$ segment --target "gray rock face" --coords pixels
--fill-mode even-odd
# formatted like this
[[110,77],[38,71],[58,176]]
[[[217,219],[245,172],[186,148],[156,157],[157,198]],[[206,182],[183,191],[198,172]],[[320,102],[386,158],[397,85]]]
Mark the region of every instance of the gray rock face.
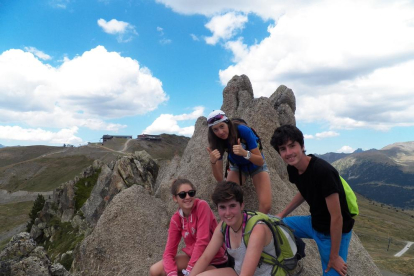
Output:
[[85,239],[75,253],[73,268],[74,275],[148,275],[149,266],[162,258],[162,254],[165,247],[167,236],[167,229],[169,222],[169,217],[166,212],[164,203],[159,199],[154,198],[143,186],[134,185],[122,191],[117,195],[114,198],[104,211],[92,233]]
[[[171,180],[178,177],[187,178],[197,186],[197,197],[207,200],[214,211],[216,209],[210,199],[213,188],[216,182],[212,174],[207,151],[207,125],[206,118],[200,117],[196,123],[194,133],[181,158],[177,156],[165,167],[161,169],[156,180],[156,199],[148,193],[149,189],[137,186],[125,189],[115,197],[102,214],[92,234],[85,239],[79,249],[75,254],[74,269],[78,275],[100,275],[104,273],[116,275],[147,275],[150,265],[161,259],[165,246],[167,235],[168,222],[171,216],[176,210],[177,206],[171,199],[170,188]],[[288,181],[286,166],[278,154],[270,145],[270,139],[275,128],[286,123],[295,124],[294,114],[296,107],[293,91],[284,86],[279,87],[270,98],[261,97],[256,100],[253,96],[253,90],[247,75],[233,77],[223,91],[223,104],[221,108],[230,117],[240,117],[246,120],[249,125],[255,128],[262,140],[264,155],[269,168],[272,185],[272,206],[271,213],[275,214],[281,211],[297,192],[296,187]],[[359,241],[358,237],[354,234],[351,241],[348,260],[349,275],[382,275]],[[304,260],[304,269],[302,275],[322,275],[318,249],[313,241],[307,241],[307,256]],[[242,185],[245,192],[245,199],[246,209],[258,210],[258,202],[256,194],[250,180]],[[303,215],[308,214],[308,206],[304,204],[293,213],[293,215]],[[113,164],[114,171],[118,164]]]
[[293,91],[282,84],[271,96],[269,99],[272,104],[274,108],[278,113],[279,119],[281,125],[296,125],[294,114],[296,110],[296,106],[295,97]]
[[143,187],[152,194],[153,191],[159,168],[155,161],[144,151],[141,152],[136,152],[134,156],[122,157],[114,163],[111,163],[110,166],[104,165],[101,166],[101,172],[97,182],[93,189],[89,198],[81,209],[89,226],[94,227],[108,204],[119,192],[133,185],[139,185]]
[[62,266],[57,264],[52,264],[43,247],[37,246],[35,242],[26,231],[14,236],[4,249],[0,253],[0,275],[5,276],[25,276],[29,275],[38,276],[70,276],[69,272]]

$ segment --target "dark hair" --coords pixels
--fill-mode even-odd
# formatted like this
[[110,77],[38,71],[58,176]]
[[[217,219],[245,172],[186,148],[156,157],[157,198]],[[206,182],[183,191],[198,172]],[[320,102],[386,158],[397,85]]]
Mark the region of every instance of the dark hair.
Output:
[[296,142],[298,142],[303,149],[304,145],[304,138],[303,134],[296,126],[292,125],[284,125],[279,127],[275,130],[270,142],[274,149],[279,153],[279,146],[283,145],[289,141]]
[[238,134],[237,127],[231,120],[222,121],[228,125],[229,132],[228,139],[224,140],[220,138],[215,135],[212,129],[212,127],[209,127],[208,132],[208,140],[211,150],[215,150],[216,148],[220,153],[222,157],[224,153],[228,146],[228,142],[230,145],[229,149],[232,149],[233,145],[236,145],[237,143]]
[[229,201],[230,200],[234,199],[241,204],[243,203],[243,191],[240,185],[234,182],[226,181],[220,181],[222,182],[218,182],[214,190],[212,195],[212,199],[214,203],[216,206],[220,203]]
[[181,178],[177,178],[179,179],[174,179],[171,185],[171,194],[175,196],[176,195],[179,188],[182,184],[189,184],[193,190],[196,190],[195,186],[187,179]]

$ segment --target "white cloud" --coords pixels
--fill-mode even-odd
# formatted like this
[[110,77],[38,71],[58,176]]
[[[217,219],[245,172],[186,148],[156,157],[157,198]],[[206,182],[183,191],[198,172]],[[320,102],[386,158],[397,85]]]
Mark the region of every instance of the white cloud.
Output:
[[165,38],[164,35],[164,29],[161,27],[157,27],[157,31],[158,31],[160,36],[162,37],[159,41],[159,43],[163,45],[172,43],[172,40],[170,39]]
[[53,67],[43,63],[32,54],[21,50],[12,49],[0,54],[0,123],[7,124],[25,123],[31,127],[51,127],[60,128],[85,127],[89,129],[115,131],[125,127],[124,125],[109,123],[104,120],[144,114],[155,109],[169,98],[163,90],[161,81],[153,76],[148,68],[139,66],[138,61],[124,57],[117,53],[108,51],[101,45],[72,59],[65,59],[61,67]]
[[195,35],[194,34],[190,34],[191,38],[195,41],[199,41],[200,39]]
[[243,60],[243,58],[247,55],[249,51],[248,50],[247,45],[243,44],[243,38],[241,37],[236,41],[229,41],[225,43],[225,48],[232,51],[234,56],[232,61],[234,62],[238,62]]
[[327,138],[339,136],[339,133],[332,131],[324,131],[326,132],[316,133],[315,137],[318,139],[322,139]]
[[47,131],[39,128],[35,129],[25,129],[18,126],[0,126],[0,139],[9,140],[21,141],[42,142],[56,144],[65,144],[63,143],[76,144],[83,143],[82,139],[76,136],[78,129],[77,127],[73,127],[69,129],[61,129],[60,131],[56,132]]
[[304,134],[304,138],[305,140],[309,139],[313,139],[316,138],[312,135]]
[[332,131],[327,131],[323,132],[317,133],[314,135],[304,134],[304,136],[305,140],[310,139],[318,139],[318,140],[332,137],[336,137],[340,135],[339,133]]
[[[223,46],[233,53],[233,65],[218,72],[223,86],[235,75],[246,74],[251,80],[256,97],[271,95],[279,85],[284,84],[294,90],[297,104],[296,115],[297,121],[322,123],[331,129],[371,128],[385,131],[396,126],[413,126],[414,108],[414,83],[412,79],[414,72],[414,6],[412,2],[403,0],[389,1],[376,0],[366,1],[355,1],[325,0],[315,1],[233,0],[225,1],[217,0],[205,1],[183,0],[156,0],[179,13],[188,14],[201,14],[209,18],[225,13],[255,14],[266,20],[273,20],[274,24],[268,26],[269,36],[254,45],[246,45],[240,37],[234,41],[227,41]],[[219,37],[218,32],[210,38],[214,43]]]
[[242,14],[238,14],[234,12],[229,12],[223,15],[219,15],[212,17],[210,21],[204,26],[214,34],[210,37],[206,37],[205,40],[207,44],[215,45],[220,39],[225,41],[233,37],[236,33],[244,28],[244,25],[248,20],[247,16]]
[[156,2],[161,3],[178,13],[191,15],[192,14],[201,14],[208,17],[227,12],[230,10],[239,11],[245,13],[254,12],[265,19],[277,17],[286,10],[287,5],[288,6],[295,8],[304,3],[306,4],[309,1],[286,1],[264,0],[258,0],[254,1],[248,0],[229,0],[225,1],[219,0],[211,0],[207,1],[201,0],[196,1],[194,0],[156,0]]
[[189,114],[174,115],[170,114],[162,114],[149,126],[143,131],[147,134],[151,134],[172,133],[187,136],[192,136],[194,130],[194,126],[185,127],[181,127],[178,125],[178,121],[183,121],[194,120],[203,115],[204,107],[198,106],[200,107],[195,107],[193,112]]
[[51,58],[52,57],[39,50],[34,47],[25,47],[24,49],[28,52],[32,53],[33,54],[37,57],[43,60],[50,60]]
[[98,25],[102,28],[104,32],[114,35],[118,35],[117,38],[118,42],[128,42],[132,40],[134,34],[135,35],[139,35],[136,31],[134,26],[129,23],[123,21],[119,21],[115,19],[113,19],[107,22],[107,21],[101,18],[97,21]]
[[355,151],[352,147],[348,146],[344,146],[342,147],[338,150],[336,151],[339,153],[351,153]]
[[172,41],[173,40],[164,38],[159,41],[161,45],[162,43],[163,45],[172,43]]
[[[250,46],[243,44],[241,39],[225,43],[225,47],[233,52],[235,64],[219,72],[221,82],[224,86],[234,75],[246,74],[251,80],[256,97],[271,95],[279,85],[283,84],[293,89],[297,101],[296,117],[298,121],[324,123],[331,129],[371,128],[385,131],[394,126],[413,126],[414,107],[414,84],[411,79],[414,74],[414,26],[413,22],[414,6],[407,2],[397,1],[390,2],[372,1],[368,2],[354,1],[322,1],[309,5],[303,5],[293,9],[286,5],[284,13],[274,17],[275,24],[268,27],[269,36],[257,44]],[[259,7],[254,10],[259,13]]]
[[49,3],[52,7],[60,9],[66,9],[69,4],[70,4],[71,0],[49,0]]

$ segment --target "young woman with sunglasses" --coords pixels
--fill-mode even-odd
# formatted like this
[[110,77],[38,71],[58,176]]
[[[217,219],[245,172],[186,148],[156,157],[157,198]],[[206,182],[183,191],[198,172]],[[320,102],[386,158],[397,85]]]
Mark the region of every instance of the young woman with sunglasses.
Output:
[[[166,247],[163,255],[163,259],[150,267],[149,276],[167,276],[188,275],[208,244],[217,225],[217,222],[211,209],[206,201],[195,198],[196,190],[194,185],[188,179],[177,179],[172,182],[171,191],[173,200],[178,204],[178,211],[172,216],[168,232],[168,237]],[[227,266],[227,257],[225,254],[224,244],[217,252],[205,270],[209,270]],[[182,237],[186,246],[182,249],[183,253],[177,254],[177,250]]]
[[208,115],[207,120],[209,129],[208,134],[209,147],[207,149],[209,155],[214,177],[218,182],[223,181],[223,154],[227,150],[230,163],[227,181],[234,182],[240,184],[245,182],[246,177],[250,176],[255,187],[259,202],[259,211],[266,214],[271,210],[271,185],[267,165],[262,154],[259,149],[258,144],[259,139],[251,129],[247,126],[240,124],[236,126],[228,118],[222,110],[215,110]]

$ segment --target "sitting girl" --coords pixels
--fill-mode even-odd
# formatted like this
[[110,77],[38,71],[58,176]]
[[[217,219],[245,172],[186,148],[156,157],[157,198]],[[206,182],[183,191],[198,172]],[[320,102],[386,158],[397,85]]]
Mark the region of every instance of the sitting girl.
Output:
[[[195,198],[196,190],[193,184],[188,179],[178,179],[173,181],[171,191],[173,200],[177,203],[179,208],[177,212],[172,216],[168,232],[168,237],[163,259],[150,267],[149,276],[167,276],[188,275],[191,270],[198,259],[202,254],[211,239],[213,232],[217,225],[215,217],[206,201]],[[227,259],[223,243],[216,251],[214,255],[203,270],[208,270],[227,266]],[[177,254],[178,245],[182,237],[186,246],[181,250],[185,253]]]

